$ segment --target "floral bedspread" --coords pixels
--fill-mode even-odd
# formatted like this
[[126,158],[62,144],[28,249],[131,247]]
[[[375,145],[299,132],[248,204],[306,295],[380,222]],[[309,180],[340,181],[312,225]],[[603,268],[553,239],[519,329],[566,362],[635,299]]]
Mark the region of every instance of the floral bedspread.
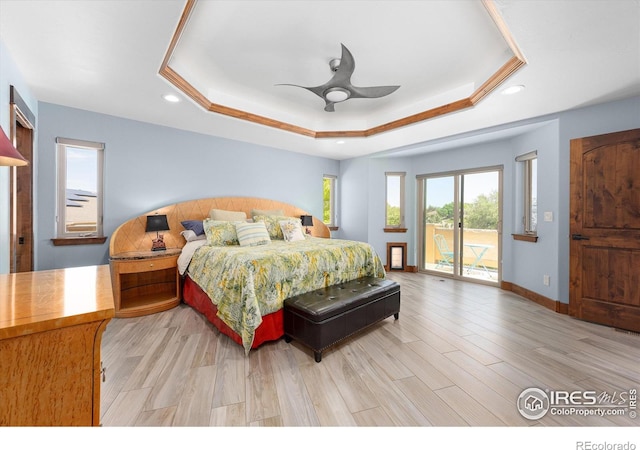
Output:
[[218,309],[218,317],[241,336],[246,353],[250,351],[256,328],[260,325],[263,316],[281,309],[286,298],[327,286],[366,276],[385,277],[384,267],[372,246],[363,242],[335,239],[308,238],[303,241],[291,242],[272,240],[270,244],[253,247],[204,245],[195,251],[187,273],[208,295]]

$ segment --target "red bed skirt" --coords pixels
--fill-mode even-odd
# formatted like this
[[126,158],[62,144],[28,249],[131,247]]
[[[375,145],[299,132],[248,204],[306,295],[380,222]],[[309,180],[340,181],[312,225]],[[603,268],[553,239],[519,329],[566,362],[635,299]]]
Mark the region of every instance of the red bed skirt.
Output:
[[[204,291],[192,280],[186,275],[183,281],[183,287],[182,294],[184,302],[206,317],[220,332],[228,336],[234,341],[242,346],[242,338],[217,316],[217,307],[212,302]],[[280,339],[284,334],[282,309],[262,317],[262,322],[255,332],[254,340],[251,348],[256,348],[265,342]]]

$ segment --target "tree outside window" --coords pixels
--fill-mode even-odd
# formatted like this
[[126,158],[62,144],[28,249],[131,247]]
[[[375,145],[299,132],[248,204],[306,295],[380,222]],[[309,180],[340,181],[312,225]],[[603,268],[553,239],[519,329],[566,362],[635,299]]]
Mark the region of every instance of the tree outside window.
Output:
[[333,175],[323,175],[323,222],[330,227],[335,227],[337,222],[336,219],[335,194],[337,177]]
[[405,172],[385,172],[386,182],[386,193],[385,224],[385,228],[405,228],[404,213],[404,196]]

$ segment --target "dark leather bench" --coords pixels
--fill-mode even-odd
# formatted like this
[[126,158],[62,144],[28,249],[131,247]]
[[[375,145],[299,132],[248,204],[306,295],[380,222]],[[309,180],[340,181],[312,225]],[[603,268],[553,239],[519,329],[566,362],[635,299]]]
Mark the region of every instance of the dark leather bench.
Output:
[[289,298],[284,301],[283,315],[285,340],[289,342],[294,339],[309,347],[314,351],[315,361],[320,363],[323,350],[345,338],[363,329],[392,315],[398,320],[400,308],[400,285],[393,281],[372,277],[365,277],[351,281],[316,290]]

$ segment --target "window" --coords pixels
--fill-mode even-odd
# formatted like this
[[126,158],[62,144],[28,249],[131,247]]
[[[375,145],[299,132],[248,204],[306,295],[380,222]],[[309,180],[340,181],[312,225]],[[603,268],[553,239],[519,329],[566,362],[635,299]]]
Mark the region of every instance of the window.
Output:
[[523,171],[523,217],[522,221],[524,234],[530,234],[535,235],[537,230],[537,151],[533,151],[526,154],[516,157],[516,161],[522,163]]
[[56,138],[57,148],[57,214],[56,221],[58,238],[86,237],[103,237],[103,198],[103,166],[104,144],[85,141],[60,138]]
[[386,182],[386,206],[385,210],[386,214],[385,224],[385,228],[390,229],[405,229],[404,212],[404,196],[405,174],[404,172],[385,172]]
[[323,175],[323,222],[330,227],[337,227],[336,212],[336,202],[335,197],[337,177],[333,175]]

